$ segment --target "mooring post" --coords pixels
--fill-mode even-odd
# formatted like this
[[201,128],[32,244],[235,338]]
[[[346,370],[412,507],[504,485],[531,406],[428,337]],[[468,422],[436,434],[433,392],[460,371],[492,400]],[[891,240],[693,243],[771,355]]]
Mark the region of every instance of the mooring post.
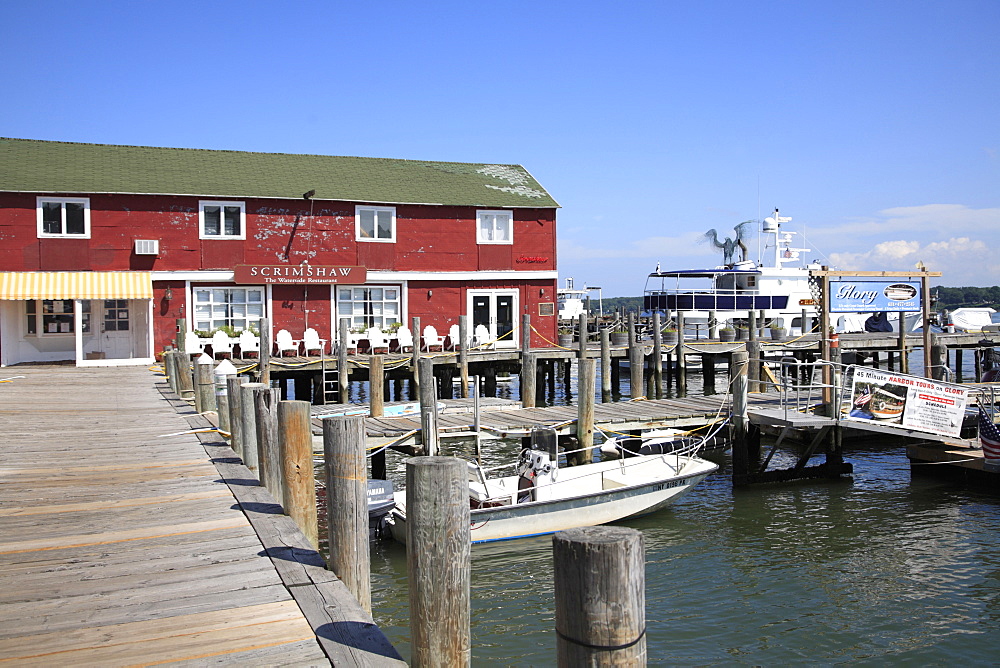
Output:
[[345,585],[367,612],[371,613],[370,559],[368,528],[366,460],[366,438],[363,416],[339,416],[323,420],[323,435],[327,498],[326,502],[329,546],[329,567]]
[[655,311],[652,317],[653,352],[652,352],[653,374],[652,372],[654,392],[652,396],[658,399],[661,398],[663,375],[662,337],[661,332],[662,327],[660,311]]
[[948,370],[948,352],[947,345],[936,335],[932,335],[932,341],[930,358],[931,362],[931,367],[929,372],[925,371],[925,377],[937,380],[947,380]]
[[606,328],[601,328],[600,333],[601,386],[602,390],[602,402],[609,402],[611,399],[612,386],[611,373],[611,358],[610,331]]
[[227,397],[227,402],[229,406],[230,422],[230,446],[238,456],[242,457],[243,437],[243,425],[241,395],[241,385],[248,383],[248,378],[244,376],[232,376],[227,379],[228,388]]
[[224,359],[214,370],[214,387],[219,429],[227,434],[231,434],[232,432],[228,398],[228,379],[234,377],[237,371],[234,365],[228,360]]
[[384,413],[384,385],[385,381],[384,364],[384,358],[380,355],[372,355],[369,359],[369,404],[371,417],[381,417]]
[[591,463],[593,459],[594,430],[595,388],[596,367],[594,358],[579,359],[578,366],[578,416],[576,431],[579,446],[583,451],[577,454],[576,459],[577,463]]
[[909,366],[906,341],[906,329],[905,321],[906,313],[901,311],[898,315],[899,330],[898,333],[898,347],[900,358],[900,362],[899,369],[901,373],[909,374]]
[[206,354],[202,354],[198,359],[195,366],[196,370],[196,409],[198,413],[204,413],[216,411],[214,380],[214,367],[212,358]]
[[448,457],[416,457],[406,460],[407,558],[412,663],[416,667],[471,665],[471,551],[467,464],[464,460]]
[[339,345],[337,353],[338,402],[341,404],[349,404],[349,383],[350,377],[348,355],[348,350],[350,330],[350,320],[347,318],[340,318],[338,325],[338,333]]
[[240,388],[239,400],[241,405],[239,411],[242,419],[241,440],[241,456],[245,465],[259,481],[259,468],[255,401],[254,400],[254,389],[270,387],[263,383],[245,383]]
[[748,392],[761,392],[761,362],[762,346],[760,340],[751,340],[746,343],[746,347],[748,356],[748,365],[747,369],[748,379]]
[[963,383],[964,378],[963,369],[963,348],[957,347],[955,350],[955,382],[959,384]]
[[[459,316],[459,329],[458,358],[461,384],[460,395],[461,398],[469,398],[469,386],[468,347],[468,316],[463,314]],[[526,313],[523,317],[530,318]],[[523,328],[523,332],[530,331]],[[454,346],[456,342],[452,342]]]
[[423,344],[423,334],[420,328],[422,320],[418,317],[411,317],[412,331],[415,343],[413,347],[411,367],[411,385],[415,385],[415,388],[411,388],[411,398],[418,398],[420,395],[419,385],[421,380],[419,371],[421,355],[421,347]]
[[715,354],[703,352],[701,355],[701,361],[703,380],[703,390],[704,394],[715,394]]
[[280,438],[277,414],[277,406],[280,400],[280,393],[277,388],[261,387],[253,390],[258,457],[259,481],[271,494],[279,504],[283,504],[283,457],[282,450],[284,445]]
[[178,395],[183,399],[190,399],[195,398],[193,374],[193,367],[191,357],[188,353],[182,353],[177,359],[177,364],[178,384],[179,388]]
[[676,314],[677,338],[678,342],[675,351],[677,374],[678,390],[679,396],[685,396],[687,388],[686,384],[687,374],[687,367],[685,351],[685,343],[686,339],[685,328],[685,317],[683,312],[678,310]]
[[523,408],[533,408],[536,406],[537,380],[537,358],[536,354],[529,352],[523,352],[521,356],[522,358],[522,363],[520,375],[520,394],[521,404]]
[[437,427],[437,403],[436,380],[434,373],[433,358],[420,358],[418,367],[421,420],[421,438],[424,454],[430,456],[437,455],[439,448],[439,443]]
[[739,476],[745,476],[749,471],[748,417],[747,413],[748,391],[747,368],[749,363],[747,351],[735,351],[731,354],[730,373],[732,397],[732,420],[733,438],[732,455],[733,477],[735,485]]
[[556,533],[553,538],[553,561],[556,635],[557,639],[557,665],[561,667],[592,666],[646,666],[645,570],[643,533],[635,529],[613,526],[596,526],[568,530]]
[[271,335],[269,322],[269,318],[262,318],[258,320],[259,334],[259,349],[258,353],[259,371],[259,381],[270,386],[271,380],[270,366],[271,344]]
[[521,317],[521,353],[524,354],[529,352],[531,348],[531,317],[530,313],[524,313]]
[[629,313],[628,322],[629,350],[630,374],[630,393],[632,398],[636,399],[644,396],[644,351],[642,342],[637,340],[635,322],[635,313]]
[[586,313],[581,313],[578,318],[578,340],[577,359],[585,359],[588,355],[587,347],[589,340],[589,332],[588,317]]
[[284,485],[283,506],[286,514],[293,519],[313,546],[319,548],[315,482],[312,455],[312,434],[310,420],[310,403],[303,401],[279,401],[278,406],[278,421],[279,435],[282,445]]
[[186,335],[187,327],[185,318],[175,319],[175,330],[174,345],[176,350],[186,353]]
[[717,311],[709,311],[709,338],[714,340],[719,338],[719,327],[717,315]]
[[163,372],[167,379],[171,391],[178,395],[177,386],[177,366],[174,351],[167,350],[163,352],[162,357]]

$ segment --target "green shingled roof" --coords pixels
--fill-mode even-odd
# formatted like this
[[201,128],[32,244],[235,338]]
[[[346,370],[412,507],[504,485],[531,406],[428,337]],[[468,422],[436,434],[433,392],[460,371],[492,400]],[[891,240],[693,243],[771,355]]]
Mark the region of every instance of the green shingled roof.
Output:
[[479,164],[354,157],[258,153],[231,151],[89,144],[0,138],[0,191],[87,194],[110,193],[192,195],[209,197],[260,198],[301,198],[306,191],[315,190],[315,199],[384,203],[406,203],[496,207],[558,207],[556,200],[520,165]]

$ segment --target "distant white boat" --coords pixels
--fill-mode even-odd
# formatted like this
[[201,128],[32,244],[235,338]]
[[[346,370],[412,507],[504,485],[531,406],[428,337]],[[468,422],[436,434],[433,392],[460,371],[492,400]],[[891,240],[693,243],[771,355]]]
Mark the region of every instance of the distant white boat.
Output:
[[[551,533],[571,528],[599,525],[655,512],[689,492],[719,466],[694,455],[679,453],[638,457],[559,468],[546,452],[539,450],[524,450],[517,475],[488,479],[481,468],[470,462],[471,539],[473,543],[506,540]],[[406,543],[405,491],[395,493],[396,505],[390,516],[392,536],[400,542]]]

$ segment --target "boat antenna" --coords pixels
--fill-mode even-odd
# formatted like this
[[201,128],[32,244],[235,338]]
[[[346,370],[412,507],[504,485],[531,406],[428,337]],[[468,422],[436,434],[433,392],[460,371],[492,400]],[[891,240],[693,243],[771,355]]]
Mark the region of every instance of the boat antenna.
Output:
[[757,207],[758,211],[757,220],[757,225],[758,251],[757,255],[758,261],[762,256],[762,250],[761,245],[763,236],[761,226],[760,199],[760,175],[758,172],[757,179]]

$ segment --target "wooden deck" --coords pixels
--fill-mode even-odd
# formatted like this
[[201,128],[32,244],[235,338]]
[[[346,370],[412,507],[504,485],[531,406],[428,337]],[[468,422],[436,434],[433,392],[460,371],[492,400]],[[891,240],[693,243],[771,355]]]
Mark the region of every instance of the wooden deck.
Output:
[[249,473],[217,436],[158,436],[187,430],[200,420],[186,405],[160,393],[163,378],[144,368],[77,368],[70,366],[15,366],[0,370],[0,378],[23,377],[0,383],[0,419],[4,424],[0,473],[0,660],[19,665],[123,665],[155,663],[269,665],[390,665],[403,663],[372,622],[337,581],[286,516],[280,515],[265,490],[248,481]]
[[[658,428],[689,428],[705,425],[717,419],[728,417],[730,410],[727,394],[658,400],[625,401],[595,404],[594,414],[595,428],[613,432]],[[480,424],[483,434],[498,438],[516,438],[529,435],[533,427],[553,427],[560,434],[574,434],[577,406],[557,406],[523,409],[514,402],[483,398],[480,415]],[[384,445],[387,440],[396,439],[395,445],[406,446],[421,442],[417,432],[404,439],[403,436],[420,429],[420,415],[406,417],[364,418],[369,445]],[[472,426],[471,399],[458,400],[441,400],[445,405],[438,415],[438,427],[443,438],[450,432],[467,435]],[[322,435],[322,417],[336,413],[339,405],[313,406],[313,435]],[[749,394],[749,404],[755,406],[774,406],[778,400],[776,393]],[[350,404],[351,409],[364,404]]]

